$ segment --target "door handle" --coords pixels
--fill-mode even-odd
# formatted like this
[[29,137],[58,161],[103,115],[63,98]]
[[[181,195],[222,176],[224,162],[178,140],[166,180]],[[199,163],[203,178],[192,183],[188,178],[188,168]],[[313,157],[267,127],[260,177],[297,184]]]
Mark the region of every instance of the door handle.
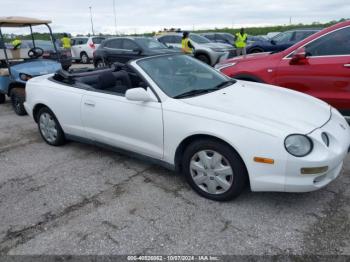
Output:
[[95,107],[95,103],[91,101],[85,101],[84,103],[86,106]]
[[344,64],[344,67],[346,67],[350,68],[350,63],[346,64]]

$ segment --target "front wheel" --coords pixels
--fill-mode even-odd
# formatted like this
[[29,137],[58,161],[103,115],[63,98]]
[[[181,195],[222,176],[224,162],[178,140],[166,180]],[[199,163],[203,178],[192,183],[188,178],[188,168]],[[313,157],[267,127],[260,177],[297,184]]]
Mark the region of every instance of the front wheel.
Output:
[[228,201],[240,195],[246,184],[248,175],[244,163],[236,152],[228,145],[219,141],[211,140],[198,140],[188,146],[184,153],[182,165],[185,176],[191,187],[200,195],[212,200],[221,201]]
[[17,115],[22,116],[26,115],[27,113],[24,107],[25,95],[25,89],[23,88],[13,88],[10,93],[10,95],[12,106],[14,110]]
[[105,63],[101,60],[98,60],[95,65],[96,68],[105,68],[106,67]]
[[199,54],[201,55],[197,55],[196,58],[201,61],[209,65],[210,65],[210,61],[209,57],[205,56],[207,55]]
[[45,107],[40,110],[37,116],[38,121],[38,125],[39,131],[42,137],[47,144],[54,146],[59,146],[64,144],[65,142],[65,136],[63,131],[58,121],[53,112],[49,109]]

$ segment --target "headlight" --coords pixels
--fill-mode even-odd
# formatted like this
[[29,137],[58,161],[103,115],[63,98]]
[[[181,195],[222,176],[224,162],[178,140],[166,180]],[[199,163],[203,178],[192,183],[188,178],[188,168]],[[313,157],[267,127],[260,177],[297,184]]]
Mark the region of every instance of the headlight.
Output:
[[215,65],[215,69],[220,70],[225,69],[225,68],[233,66],[237,64],[236,62],[233,62],[229,63],[219,64]]
[[308,137],[304,135],[298,134],[292,134],[294,135],[289,135],[285,140],[285,147],[287,151],[287,152],[296,157],[303,157],[311,153],[311,152],[313,148],[313,144],[312,140]]
[[22,81],[27,81],[32,78],[32,76],[24,73],[21,73],[20,72],[19,77]]

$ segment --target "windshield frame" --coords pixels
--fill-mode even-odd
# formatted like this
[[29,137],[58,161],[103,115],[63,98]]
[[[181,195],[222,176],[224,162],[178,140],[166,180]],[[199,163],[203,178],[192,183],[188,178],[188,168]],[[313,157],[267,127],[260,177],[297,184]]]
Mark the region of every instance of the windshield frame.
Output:
[[[167,98],[174,99],[176,100],[180,98],[175,98],[175,96],[172,96],[167,93],[158,83],[139,63],[146,60],[151,60],[163,57],[187,56],[189,55],[178,53],[175,54],[164,54],[142,58],[135,60],[131,61],[128,63],[131,67],[140,72],[141,75],[142,73],[147,80],[148,78],[148,83],[155,86],[157,91],[156,91],[151,87],[152,90],[156,93],[160,93]],[[209,65],[203,64],[206,67],[214,73],[222,77],[223,82],[231,81],[232,83],[230,86],[238,82],[234,79],[227,76],[216,70],[210,66]],[[213,92],[227,87],[229,86],[225,86],[219,89],[216,88],[216,86],[214,86],[211,88]],[[198,96],[200,95],[204,95],[204,93],[202,94],[198,94]],[[198,61],[196,59],[192,58],[196,61]],[[176,95],[177,96],[180,94]]]

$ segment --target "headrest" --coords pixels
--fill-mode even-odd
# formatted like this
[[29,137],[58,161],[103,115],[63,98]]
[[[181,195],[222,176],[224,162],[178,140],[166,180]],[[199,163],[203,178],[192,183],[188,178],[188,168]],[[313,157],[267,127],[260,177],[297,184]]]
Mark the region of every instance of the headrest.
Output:
[[112,72],[108,71],[107,72],[103,72],[103,73],[99,75],[98,80],[98,89],[104,90],[113,86],[116,84],[116,79]]

